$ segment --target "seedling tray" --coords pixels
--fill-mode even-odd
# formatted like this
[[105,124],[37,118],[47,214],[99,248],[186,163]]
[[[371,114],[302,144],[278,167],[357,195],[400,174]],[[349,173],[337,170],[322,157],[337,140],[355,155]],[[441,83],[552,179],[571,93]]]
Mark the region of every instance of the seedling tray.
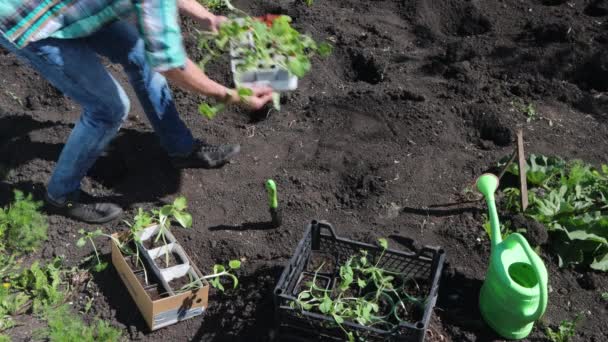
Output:
[[[316,312],[305,311],[294,305],[296,301],[295,288],[302,274],[306,269],[312,250],[334,255],[341,266],[350,256],[366,249],[370,258],[377,258],[381,251],[380,247],[338,237],[333,227],[327,222],[312,221],[307,227],[303,238],[298,245],[293,256],[286,266],[274,291],[275,311],[275,319],[279,340],[300,341],[316,341],[321,340],[346,341],[345,335],[335,322],[333,318]],[[406,277],[425,280],[430,285],[424,306],[421,310],[421,319],[416,322],[402,322],[389,331],[345,321],[342,325],[348,330],[354,333],[360,341],[423,341],[437,297],[440,277],[445,257],[445,252],[441,248],[424,247],[416,251],[406,252],[387,249],[378,266],[388,271],[401,273]]]
[[[298,78],[290,73],[285,69],[276,64],[266,65],[259,65],[258,67],[240,71],[239,64],[244,61],[240,58],[241,52],[254,48],[254,42],[252,36],[249,34],[245,40],[231,44],[230,53],[231,59],[231,69],[236,87],[268,86],[276,91],[289,91],[297,89],[298,83]],[[282,56],[277,56],[276,61],[278,62]]]
[[[136,274],[127,262],[120,248],[112,238],[112,262],[129,293],[135,302],[148,326],[153,331],[193,317],[203,314],[207,307],[208,301],[209,283],[202,278],[201,273],[192,262],[188,256],[177,242],[170,243],[183,252],[184,264],[174,266],[169,268],[161,269],[150,258],[147,250],[140,244],[136,244],[146,268],[153,272],[147,276],[156,279],[157,283],[148,285],[142,284],[138,278],[142,278],[142,270]],[[189,290],[179,293],[169,285],[170,281],[188,274],[193,279],[200,281],[201,287],[194,290]],[[150,294],[155,291],[164,295],[159,298],[152,298]],[[120,239],[121,233],[112,234],[116,239]]]

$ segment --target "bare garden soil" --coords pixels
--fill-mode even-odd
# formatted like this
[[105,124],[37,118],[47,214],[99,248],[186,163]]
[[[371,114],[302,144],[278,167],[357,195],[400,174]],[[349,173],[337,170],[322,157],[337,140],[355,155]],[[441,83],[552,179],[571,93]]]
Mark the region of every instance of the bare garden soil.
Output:
[[[85,191],[121,204],[131,218],[139,207],[151,209],[170,202],[178,193],[187,197],[194,222],[193,228],[172,230],[201,271],[208,274],[214,264],[236,258],[243,261],[238,289],[221,294],[212,290],[207,314],[154,332],[150,332],[113,267],[99,273],[73,297],[74,311],[82,311],[89,297],[96,300],[86,319],[98,316],[123,329],[129,340],[156,341],[267,341],[273,322],[272,292],[277,279],[303,233],[304,224],[313,218],[331,221],[342,236],[370,243],[385,236],[392,247],[406,249],[413,244],[443,246],[447,257],[438,300],[427,336],[428,341],[500,341],[482,321],[476,303],[489,257],[489,242],[481,225],[486,207],[480,202],[464,203],[475,178],[512,150],[515,129],[523,129],[527,151],[585,160],[595,164],[608,163],[608,0],[506,0],[498,1],[424,0],[316,1],[310,9],[302,1],[238,0],[234,4],[254,14],[289,14],[298,29],[332,42],[336,49],[331,57],[313,62],[313,72],[300,81],[300,90],[283,96],[282,111],[250,115],[231,108],[210,122],[196,113],[202,98],[176,90],[174,96],[182,116],[195,135],[214,143],[239,142],[243,149],[235,162],[213,170],[176,170],[171,167],[134,97],[132,113],[106,154],[95,165],[83,183]],[[42,196],[47,179],[78,115],[78,107],[8,53],[0,53],[1,92],[0,103],[0,205],[8,203],[13,187]],[[607,304],[600,295],[608,290],[608,275],[581,269],[560,269],[545,239],[538,242],[549,272],[550,300],[543,324],[555,327],[563,320],[584,313],[574,341],[607,341]],[[67,265],[77,265],[92,250],[75,248],[77,230],[98,228],[50,215],[49,241],[34,257],[48,260],[55,255],[65,256]],[[269,177],[277,182],[284,218],[281,228],[271,229],[263,183]],[[18,317],[22,325],[9,331],[16,342],[30,340],[33,316]],[[216,80],[230,82],[228,59],[210,65],[208,72]],[[199,60],[193,23],[185,19],[184,40],[191,55]],[[540,117],[529,122],[516,103],[532,103]],[[542,324],[537,324],[528,341],[545,341]],[[120,220],[102,228],[113,233],[126,229]],[[119,66],[107,65],[125,83]],[[109,262],[109,241],[101,250]]]

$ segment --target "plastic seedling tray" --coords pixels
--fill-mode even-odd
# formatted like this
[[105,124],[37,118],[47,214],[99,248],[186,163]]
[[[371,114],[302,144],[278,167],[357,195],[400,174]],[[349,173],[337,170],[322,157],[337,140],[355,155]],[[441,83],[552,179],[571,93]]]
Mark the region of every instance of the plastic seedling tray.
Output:
[[[147,256],[142,259],[147,269],[151,269],[153,274],[148,274],[148,279],[155,279],[147,285],[141,282],[142,276],[141,271],[135,272],[128,264],[120,248],[112,238],[112,262],[129,293],[134,300],[149,328],[154,330],[171,325],[183,320],[203,314],[207,307],[209,287],[208,282],[201,278],[199,271],[177,242],[172,243],[175,247],[166,247],[170,250],[180,249],[183,254],[183,260],[184,264],[161,270],[156,265],[150,257],[148,251],[138,244],[140,255]],[[195,275],[200,282],[200,288],[177,293],[170,287],[169,282],[180,275],[189,273]],[[122,235],[117,233],[112,235],[119,240]]]
[[[317,312],[301,310],[296,303],[297,285],[303,272],[305,272],[312,253],[328,253],[335,256],[339,267],[351,256],[363,250],[367,251],[369,258],[377,258],[382,250],[377,246],[354,241],[338,237],[333,227],[327,222],[312,221],[307,227],[303,238],[299,243],[291,260],[287,263],[274,291],[276,328],[279,340],[294,341],[316,341],[321,340],[346,341],[345,334],[331,317]],[[407,278],[424,280],[427,285],[425,289],[425,300],[420,306],[419,319],[415,322],[402,321],[390,328],[365,326],[346,320],[342,324],[347,330],[356,334],[360,340],[371,341],[423,341],[437,297],[440,278],[445,257],[445,252],[441,248],[424,247],[414,251],[406,252],[388,249],[380,260],[379,267],[389,271],[401,274]]]
[[232,59],[231,64],[231,70],[233,74],[234,82],[237,87],[250,87],[258,85],[267,86],[271,87],[274,91],[289,91],[297,89],[298,83],[298,78],[290,73],[284,68],[279,66],[282,56],[275,57],[275,63],[261,65],[245,70],[241,70],[239,64],[243,63],[242,54],[254,47],[254,42],[251,34],[241,41],[237,43],[231,44],[230,55]]
[[[147,251],[149,258],[159,270],[167,269],[167,268],[176,266],[189,265],[189,261],[187,257],[185,252],[181,246],[175,242]],[[171,255],[173,259],[178,259],[174,265],[166,265],[166,256],[167,254]]]

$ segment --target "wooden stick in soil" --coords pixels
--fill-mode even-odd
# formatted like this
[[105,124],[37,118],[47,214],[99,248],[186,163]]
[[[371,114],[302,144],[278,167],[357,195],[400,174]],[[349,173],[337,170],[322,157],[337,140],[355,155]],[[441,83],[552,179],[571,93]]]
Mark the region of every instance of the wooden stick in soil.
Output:
[[520,179],[520,184],[521,206],[521,211],[523,212],[527,209],[528,203],[527,179],[526,174],[526,166],[524,149],[523,142],[523,133],[521,129],[517,133],[517,149],[519,169]]

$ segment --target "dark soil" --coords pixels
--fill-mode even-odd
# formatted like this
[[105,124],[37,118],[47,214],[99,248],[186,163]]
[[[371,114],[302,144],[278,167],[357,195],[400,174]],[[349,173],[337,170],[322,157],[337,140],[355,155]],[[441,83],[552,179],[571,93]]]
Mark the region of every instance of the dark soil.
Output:
[[[293,17],[295,27],[334,44],[334,53],[325,60],[314,59],[312,73],[301,80],[299,90],[283,96],[282,111],[254,118],[233,107],[210,122],[196,113],[202,98],[176,89],[174,97],[183,118],[195,135],[213,143],[238,142],[243,146],[239,158],[220,169],[173,170],[128,86],[134,108],[119,134],[82,183],[85,191],[122,205],[131,219],[139,206],[149,210],[171,202],[179,193],[188,199],[195,227],[173,231],[199,269],[207,275],[214,264],[237,258],[243,260],[239,288],[221,295],[212,290],[207,314],[150,333],[113,267],[93,276],[91,284],[73,297],[74,311],[83,311],[88,296],[96,301],[86,318],[100,317],[123,329],[128,339],[151,341],[266,341],[273,326],[273,287],[301,237],[304,224],[313,218],[331,221],[342,236],[370,243],[383,236],[397,249],[406,237],[422,245],[443,246],[448,257],[427,339],[431,341],[491,341],[500,340],[483,321],[478,311],[478,297],[489,259],[490,245],[482,226],[485,207],[482,202],[449,204],[459,201],[478,175],[494,166],[496,161],[512,152],[515,130],[523,130],[526,152],[582,159],[597,165],[608,162],[608,29],[605,1],[559,0],[520,1],[436,0],[316,1],[309,9],[303,1],[235,0],[234,4],[254,14],[283,13]],[[3,81],[0,103],[0,204],[7,204],[16,187],[42,198],[45,186],[80,109],[11,54],[0,53],[0,71]],[[554,328],[563,320],[584,315],[572,341],[608,341],[606,326],[607,307],[600,294],[608,290],[607,274],[581,269],[561,269],[546,243],[540,250],[549,272],[550,300],[543,322]],[[99,228],[50,215],[49,241],[34,257],[45,259],[63,255],[68,265],[76,265],[93,250],[73,248],[78,230]],[[277,181],[283,213],[283,226],[272,230],[262,183],[270,177]],[[17,318],[22,325],[7,332],[17,341],[30,341],[34,317]],[[184,40],[192,59],[199,59],[193,21],[184,20]],[[228,57],[207,67],[210,77],[229,84]],[[532,104],[539,116],[532,121],[511,103]],[[538,323],[527,341],[545,340],[544,329]],[[119,220],[103,227],[107,232],[124,231],[125,225]],[[118,66],[109,67],[124,85],[127,80]],[[109,244],[100,248],[109,262]]]
[[169,293],[159,284],[152,284],[150,285],[145,287],[146,292],[150,297],[152,301],[154,301],[163,298],[169,297]]
[[333,275],[336,270],[336,257],[328,253],[312,251],[307,264],[306,268],[306,272],[316,272],[328,274]]
[[177,253],[173,252],[171,252],[167,257],[167,253],[162,254],[154,260],[154,261],[159,268],[167,268],[178,265],[184,263],[181,258]]

